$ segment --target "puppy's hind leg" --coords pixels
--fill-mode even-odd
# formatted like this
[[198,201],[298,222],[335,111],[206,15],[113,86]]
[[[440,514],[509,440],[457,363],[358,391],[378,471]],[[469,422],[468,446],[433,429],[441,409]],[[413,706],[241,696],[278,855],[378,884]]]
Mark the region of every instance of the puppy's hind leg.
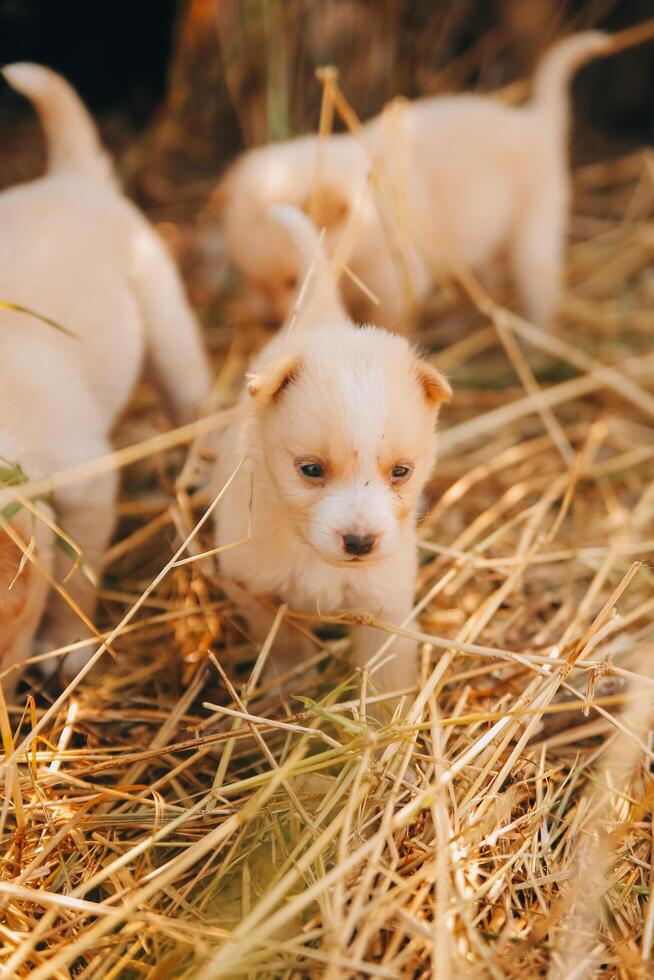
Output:
[[144,225],[138,230],[135,242],[135,260],[133,288],[145,325],[148,362],[152,367],[168,401],[175,421],[179,424],[191,421],[210,392],[211,380],[209,365],[203,348],[198,326],[185,294],[181,278],[163,243],[149,226]]
[[[21,665],[33,655],[33,643],[35,628],[27,627],[14,639],[10,653],[0,660],[0,685],[6,700],[13,701],[15,696],[16,689],[22,673]],[[36,627],[36,623],[28,625]]]
[[527,320],[544,329],[550,329],[558,311],[562,293],[565,240],[565,208],[561,201],[549,196],[523,215],[512,240],[510,250],[510,259],[513,276]]
[[[101,572],[102,560],[112,534],[115,522],[115,499],[118,479],[116,473],[110,472],[64,489],[55,498],[57,522],[81,550],[84,564],[98,576]],[[39,647],[44,652],[64,646],[89,636],[89,630],[74,608],[60,596],[53,594],[39,641]],[[71,556],[62,548],[57,546],[54,564],[54,576],[84,615],[92,621],[96,603],[96,587],[80,567],[65,581],[71,567]],[[97,646],[93,642],[78,651],[74,651],[66,656],[63,665],[65,674],[71,678],[87,663]],[[44,662],[51,671],[58,663],[53,658]]]

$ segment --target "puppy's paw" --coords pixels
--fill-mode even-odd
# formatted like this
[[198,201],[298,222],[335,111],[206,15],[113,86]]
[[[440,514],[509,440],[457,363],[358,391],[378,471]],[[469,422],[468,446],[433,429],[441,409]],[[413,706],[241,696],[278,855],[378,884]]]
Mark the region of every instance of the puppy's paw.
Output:
[[[43,678],[48,679],[60,669],[67,680],[71,680],[86,665],[96,649],[96,640],[90,640],[89,644],[78,650],[73,650],[67,654],[55,655],[45,658],[36,664]],[[40,637],[34,642],[34,655],[41,655],[63,649],[78,638],[78,630],[76,635],[65,629],[53,624],[44,630]]]
[[95,652],[97,645],[93,642],[87,646],[79,650],[73,651],[66,656],[63,662],[62,669],[65,679],[70,681],[75,678],[80,671],[85,667]]
[[33,653],[34,657],[45,657],[37,661],[35,665],[42,677],[47,680],[55,674],[61,665],[63,658],[55,655],[47,657],[43,656],[54,650],[58,649],[58,645],[45,636],[35,639],[33,646]]

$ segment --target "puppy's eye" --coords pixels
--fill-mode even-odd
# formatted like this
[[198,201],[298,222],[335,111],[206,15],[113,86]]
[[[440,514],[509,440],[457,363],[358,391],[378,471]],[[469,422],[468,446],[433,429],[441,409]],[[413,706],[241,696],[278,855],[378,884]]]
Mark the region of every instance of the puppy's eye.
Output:
[[413,470],[409,465],[397,464],[392,469],[391,474],[393,482],[399,482],[407,479]]
[[299,469],[303,476],[309,479],[314,480],[322,479],[324,476],[324,468],[320,463],[307,463],[300,465]]

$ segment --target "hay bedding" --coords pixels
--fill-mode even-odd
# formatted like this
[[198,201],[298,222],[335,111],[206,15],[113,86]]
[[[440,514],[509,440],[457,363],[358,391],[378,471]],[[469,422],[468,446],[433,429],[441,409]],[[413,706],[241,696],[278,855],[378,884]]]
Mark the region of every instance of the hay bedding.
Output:
[[[174,433],[152,436],[162,425],[152,392],[142,388],[119,434],[120,444],[148,443],[113,460],[125,467],[120,532],[107,558],[99,622],[115,653],[61,697],[55,683],[0,710],[4,748],[0,880],[2,975],[40,978],[282,976],[644,977],[650,975],[653,936],[651,699],[654,691],[654,576],[646,562],[654,547],[654,424],[651,255],[654,248],[652,160],[646,153],[578,172],[562,330],[549,338],[496,308],[471,314],[466,328],[426,316],[422,335],[439,343],[434,358],[453,380],[457,399],[444,414],[441,457],[429,489],[418,597],[424,680],[417,702],[384,727],[363,722],[343,636],[320,634],[312,669],[299,665],[282,704],[260,679],[269,644],[257,651],[222,594],[210,558],[197,557],[213,547],[209,522],[182,548],[210,501],[205,492],[192,489],[201,455]],[[216,407],[229,405],[244,364],[248,335],[210,334],[219,374]],[[375,699],[374,674],[363,678],[366,699]],[[292,620],[304,631],[319,624],[306,615]]]

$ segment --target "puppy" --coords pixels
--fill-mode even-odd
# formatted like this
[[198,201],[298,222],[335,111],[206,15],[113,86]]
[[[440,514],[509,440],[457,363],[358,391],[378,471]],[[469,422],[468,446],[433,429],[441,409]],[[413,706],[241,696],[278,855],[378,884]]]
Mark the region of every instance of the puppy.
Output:
[[[452,396],[446,378],[416,354],[404,338],[373,326],[357,327],[347,318],[318,242],[317,232],[307,217],[293,208],[277,206],[273,218],[283,225],[297,252],[297,268],[304,272],[314,255],[314,285],[306,299],[307,314],[269,343],[256,359],[243,398],[251,400],[248,417],[225,432],[219,453],[216,485],[223,486],[243,457],[247,459],[217,508],[216,537],[220,549],[249,536],[247,543],[221,553],[222,577],[243,587],[226,586],[240,606],[255,638],[260,642],[270,629],[271,617],[254,597],[273,594],[297,610],[325,613],[359,611],[396,625],[411,617],[416,579],[416,509],[434,461],[436,446],[435,426],[440,406]],[[390,648],[389,659],[375,676],[376,685],[386,692],[412,685],[417,680],[417,650],[414,642],[398,637]],[[298,632],[284,627],[275,640],[273,668],[279,673],[299,660],[306,649]],[[354,630],[354,660],[363,667],[388,636],[380,630],[361,625]]]
[[[285,202],[311,212],[318,226],[327,229],[327,251],[332,256],[353,209],[356,238],[349,267],[377,296],[381,305],[372,307],[354,280],[342,277],[342,294],[351,313],[405,332],[413,309],[424,297],[436,275],[449,275],[464,266],[482,274],[504,255],[526,316],[542,327],[550,326],[559,304],[569,193],[567,154],[569,79],[582,63],[609,50],[610,38],[596,31],[569,36],[551,48],[535,73],[532,102],[518,109],[484,96],[456,95],[400,103],[366,124],[361,142],[350,135],[336,135],[321,141],[313,135],[249,151],[233,166],[218,189],[217,200],[224,205],[224,223],[228,252],[250,287],[260,315],[271,320],[283,321],[298,281],[297,256],[288,235],[266,212],[270,202]],[[377,192],[367,182],[370,171],[376,172]]]
[[[0,193],[0,299],[25,307],[62,324],[74,337],[24,313],[0,309],[0,483],[15,485],[0,492],[0,665],[8,690],[19,675],[6,669],[32,655],[35,635],[43,617],[42,645],[51,649],[89,634],[75,612],[56,595],[46,611],[50,590],[46,576],[28,560],[18,575],[21,546],[35,536],[35,558],[45,573],[62,583],[71,563],[44,522],[14,502],[21,480],[42,478],[110,451],[109,432],[128,400],[147,355],[179,422],[190,419],[210,389],[210,373],[198,331],[175,267],[158,236],[138,210],[121,195],[89,114],[67,82],[51,70],[34,64],[17,64],[4,68],[6,81],[35,104],[45,131],[49,163],[45,177]],[[56,492],[50,501],[37,503],[79,545],[86,563],[97,570],[114,526],[115,473],[109,473],[77,482]],[[94,616],[94,586],[78,571],[64,586],[87,617]],[[76,671],[86,657],[68,657],[67,670]]]

